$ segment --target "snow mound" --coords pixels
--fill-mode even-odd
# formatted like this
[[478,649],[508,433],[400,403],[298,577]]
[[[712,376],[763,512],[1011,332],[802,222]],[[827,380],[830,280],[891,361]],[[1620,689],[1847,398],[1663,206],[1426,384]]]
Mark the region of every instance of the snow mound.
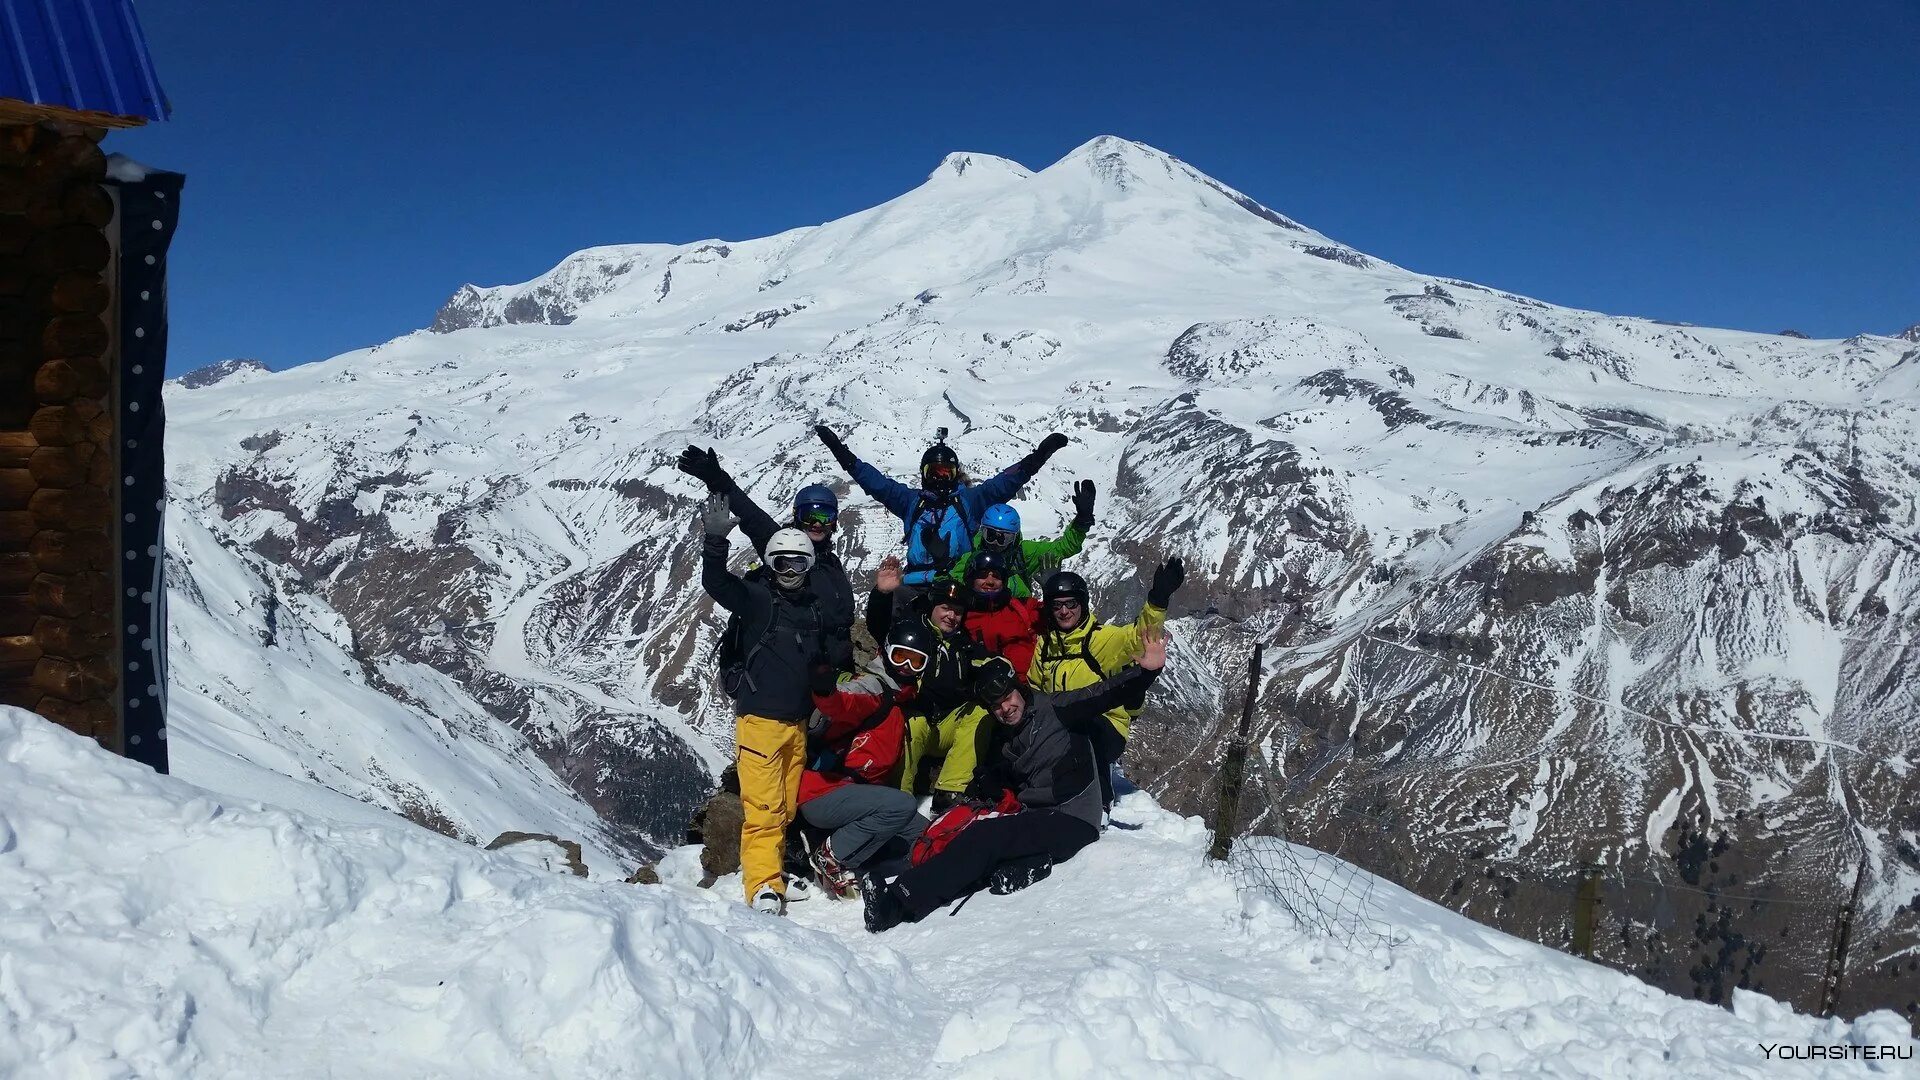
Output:
[[861,1043],[889,1004],[914,996],[898,965],[864,963],[835,939],[769,920],[703,892],[593,883],[543,872],[409,826],[347,827],[260,805],[236,804],[107,754],[29,713],[0,707],[0,1075],[179,1077],[769,1075],[789,1053],[816,1057]]
[[[785,921],[751,914],[725,889],[610,884],[552,875],[403,824],[351,828],[256,804],[231,803],[108,754],[26,712],[0,707],[0,1076],[280,1077],[577,1076],[1435,1076],[1548,1071],[1564,1076],[1770,1076],[1760,1045],[1911,1046],[1902,1020],[1880,1012],[1852,1024],[1813,1021],[1757,995],[1740,995],[1732,1012],[1674,998],[1627,977],[1482,928],[1382,882],[1380,913],[1406,942],[1378,955],[1352,954],[1295,927],[1263,900],[1245,901],[1199,858],[1205,830],[1135,793],[1120,808],[1139,830],[1113,833],[1036,888],[1009,897],[979,896],[961,910],[874,939],[860,931],[858,905],[809,901]],[[1809,1076],[1870,1075],[1875,1062],[1798,1062]]]

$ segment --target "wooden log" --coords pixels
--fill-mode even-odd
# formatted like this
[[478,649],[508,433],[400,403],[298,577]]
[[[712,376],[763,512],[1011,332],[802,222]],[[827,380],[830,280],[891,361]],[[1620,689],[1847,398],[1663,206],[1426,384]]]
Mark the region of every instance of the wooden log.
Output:
[[47,655],[70,657],[110,654],[114,644],[112,619],[105,613],[96,613],[73,619],[65,619],[53,616],[40,616],[33,625],[32,632]]
[[118,673],[112,658],[103,651],[84,656],[74,661],[80,670],[82,699],[104,699],[114,694],[118,687]]
[[108,331],[104,322],[97,316],[62,315],[50,320],[42,334],[42,347],[47,357],[99,357],[104,355],[110,343]]
[[36,439],[27,431],[0,430],[0,467],[13,467],[27,462],[39,445]]
[[61,206],[70,220],[100,228],[107,226],[112,219],[114,210],[111,197],[98,182],[81,182],[69,187],[62,197]]
[[0,511],[0,551],[22,551],[27,550],[35,534],[40,531],[40,526],[31,511]]
[[[27,340],[38,336],[38,331],[45,319],[45,309],[36,297],[20,295],[0,297],[0,337],[13,341]],[[14,356],[26,356],[25,350],[9,350]]]
[[12,124],[0,124],[0,166],[18,169],[24,165],[33,142],[35,133],[32,125]]
[[68,446],[87,440],[87,433],[83,422],[70,407],[62,405],[50,405],[36,410],[29,423],[28,430],[39,446]]
[[30,472],[41,488],[66,489],[86,483],[88,479],[88,464],[100,453],[92,444],[82,443],[71,446],[42,447],[34,451],[29,462]]
[[[86,438],[98,446],[112,446],[115,436],[114,417],[109,413],[102,411],[86,420]],[[92,404],[82,398],[81,405]],[[105,483],[107,478],[103,478],[96,483]]]
[[[103,412],[102,404],[98,399],[82,398],[72,402],[72,408],[76,417],[84,422],[91,421]],[[92,439],[91,435],[87,436]]]
[[97,274],[71,273],[58,277],[53,284],[50,296],[51,307],[56,311],[88,315],[98,315],[106,310],[111,295],[106,284]]
[[99,273],[108,263],[110,252],[108,242],[101,230],[87,225],[67,224],[41,232],[31,238],[27,246],[27,254],[31,266],[44,274],[57,275],[68,272]]
[[97,184],[105,178],[107,159],[99,145],[77,133],[60,133],[48,144],[38,145],[27,165],[29,175],[45,186],[60,187],[72,181],[84,181]]
[[0,215],[0,255],[16,256],[27,250],[33,238],[33,230],[24,216],[13,214]]
[[0,595],[0,635],[9,636],[30,633],[41,613],[29,597],[6,595]]
[[110,535],[104,530],[73,531],[45,530],[35,535],[27,551],[41,572],[58,575],[66,575],[92,571],[107,571],[111,565],[112,548]]
[[79,380],[71,364],[64,360],[56,359],[41,365],[35,374],[34,389],[40,400],[50,404],[66,404],[78,395]]
[[78,382],[77,393],[80,399],[104,404],[111,389],[111,374],[108,360],[104,357],[75,357],[58,358],[71,367]]
[[18,165],[0,163],[0,214],[22,214],[37,193],[31,186],[24,169]]
[[72,531],[110,528],[112,521],[112,503],[105,490],[92,484],[66,489],[41,488],[29,499],[29,506],[43,529]]
[[42,570],[39,561],[31,551],[11,551],[0,554],[0,594],[20,594],[28,592],[32,579]]
[[33,634],[0,636],[0,664],[36,663],[45,655],[41,643]]
[[31,598],[39,613],[70,619],[110,611],[112,580],[106,573],[84,572],[70,575],[39,574],[31,584]]
[[9,690],[8,694],[0,697],[0,703],[10,704],[36,711],[35,706],[43,694],[32,682],[33,671],[39,661],[0,662],[0,690]]
[[19,468],[0,468],[0,510],[16,510],[27,508],[32,495],[40,489],[40,484],[31,471]]
[[[52,722],[76,734],[89,738],[94,737],[94,718],[80,702],[72,701],[41,691],[40,697],[32,707],[33,710]],[[30,680],[28,684],[38,690],[40,684]]]
[[[95,454],[88,465],[87,483],[94,487],[108,491],[115,490],[114,460],[111,454],[103,450]],[[110,441],[111,435],[106,439],[101,440],[99,444],[102,448]],[[104,416],[96,418],[96,422],[110,419]]]

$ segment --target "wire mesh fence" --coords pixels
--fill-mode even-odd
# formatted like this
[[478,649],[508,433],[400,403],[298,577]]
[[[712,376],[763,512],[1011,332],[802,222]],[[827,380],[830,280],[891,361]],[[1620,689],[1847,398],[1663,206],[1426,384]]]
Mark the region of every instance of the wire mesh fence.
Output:
[[[1856,863],[1838,870],[1833,890],[1780,887],[1756,866],[1745,876],[1722,870],[1710,857],[1663,874],[1657,859],[1640,866],[1595,862],[1570,852],[1472,856],[1434,851],[1397,818],[1411,786],[1391,787],[1379,777],[1344,784],[1337,794],[1276,775],[1269,762],[1246,760],[1261,666],[1255,651],[1239,735],[1223,759],[1213,854],[1242,895],[1264,897],[1301,928],[1358,953],[1390,952],[1411,940],[1382,903],[1385,880],[1482,922],[1626,971],[1671,990],[1715,1003],[1730,1004],[1736,988],[1770,993],[1816,1015],[1834,1015],[1840,1006],[1850,944],[1871,859],[1861,850]],[[1861,987],[1864,996],[1920,1016],[1920,1004],[1905,994]],[[1262,801],[1250,824],[1240,826],[1239,802],[1244,789]]]

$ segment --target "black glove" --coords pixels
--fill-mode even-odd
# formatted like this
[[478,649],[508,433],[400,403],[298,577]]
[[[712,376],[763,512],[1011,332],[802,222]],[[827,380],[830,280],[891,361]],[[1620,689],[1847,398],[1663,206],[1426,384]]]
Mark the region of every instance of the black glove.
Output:
[[1037,448],[1019,462],[1018,466],[1027,478],[1035,475],[1048,459],[1069,443],[1068,437],[1063,434],[1056,432],[1048,435]]
[[705,501],[701,514],[701,521],[706,535],[711,538],[724,538],[730,534],[735,524],[729,508],[727,496],[715,494],[711,496]]
[[952,565],[955,557],[940,529],[938,520],[922,524],[920,531],[920,538],[923,546],[937,571],[943,572]]
[[1184,580],[1184,567],[1181,559],[1176,556],[1169,559],[1155,571],[1148,596],[1148,604],[1165,609],[1169,605],[1173,594],[1179,589]]
[[832,430],[825,425],[816,425],[814,430],[816,435],[844,470],[851,472],[857,463],[857,459]]
[[1073,490],[1073,502],[1075,509],[1073,523],[1083,532],[1091,528],[1094,522],[1095,484],[1089,480],[1077,481]]
[[816,659],[809,670],[809,692],[815,695],[825,696],[834,693],[838,684],[838,672],[831,663],[823,659]]
[[677,465],[679,470],[701,481],[710,493],[725,493],[734,486],[731,478],[719,464],[715,451],[711,447],[705,450],[689,445],[678,458]]

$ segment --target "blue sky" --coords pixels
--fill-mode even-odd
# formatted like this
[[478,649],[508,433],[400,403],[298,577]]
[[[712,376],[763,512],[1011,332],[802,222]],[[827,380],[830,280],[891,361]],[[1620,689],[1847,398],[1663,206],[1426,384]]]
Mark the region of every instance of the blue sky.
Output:
[[240,355],[284,368],[421,328],[458,284],[521,282],[591,244],[753,237],[854,212],[910,189],[950,150],[989,151],[1038,168],[1103,132],[1148,142],[1340,240],[1416,270],[1458,276],[1578,307],[1766,331],[1792,327],[1820,337],[1899,330],[1920,317],[1920,3],[1507,3],[1288,5],[795,5],[650,5],[483,0],[301,5],[214,0],[138,0],[174,121],[112,136],[108,147],[188,175],[171,289],[173,372]]

